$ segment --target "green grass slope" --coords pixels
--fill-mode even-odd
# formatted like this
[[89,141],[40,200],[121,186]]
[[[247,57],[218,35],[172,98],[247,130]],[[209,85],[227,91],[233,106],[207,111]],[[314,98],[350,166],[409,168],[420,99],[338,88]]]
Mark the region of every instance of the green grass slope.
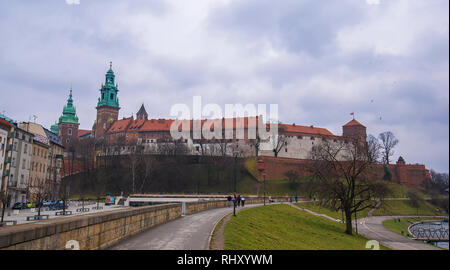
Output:
[[315,216],[294,208],[284,205],[273,205],[269,206],[253,208],[241,211],[226,224],[224,235],[225,237],[225,249],[228,250],[365,250],[367,239],[359,235],[355,235],[351,236],[344,233],[345,229],[344,225],[324,218]]

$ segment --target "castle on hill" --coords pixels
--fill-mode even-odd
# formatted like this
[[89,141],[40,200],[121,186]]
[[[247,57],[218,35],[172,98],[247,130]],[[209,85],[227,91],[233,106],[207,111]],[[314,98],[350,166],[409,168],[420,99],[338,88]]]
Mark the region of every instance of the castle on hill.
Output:
[[[265,123],[262,116],[212,120],[216,125],[225,127],[225,122],[231,121],[232,129],[224,129],[223,133],[232,132],[232,139],[195,139],[194,135],[176,141],[177,146],[183,146],[184,153],[190,155],[207,155],[224,156],[257,157],[264,162],[267,175],[274,179],[282,179],[285,171],[292,169],[298,170],[303,175],[301,163],[309,159],[309,154],[314,146],[324,142],[337,143],[343,143],[355,138],[363,142],[367,141],[366,127],[355,119],[350,121],[342,126],[342,135],[337,135],[324,128],[291,124],[278,123],[278,137],[273,136],[266,140],[254,139],[249,136],[250,129],[263,125],[268,129],[270,125]],[[88,138],[93,138],[105,141],[108,146],[101,155],[129,154],[139,144],[145,153],[161,154],[161,149],[168,144],[175,143],[170,132],[174,119],[150,119],[143,103],[136,114],[136,119],[132,116],[119,119],[120,110],[118,94],[119,90],[111,64],[105,75],[105,82],[101,84],[96,110],[96,118],[91,130],[79,129],[79,123],[72,97],[72,88],[69,97],[58,122],[51,126],[51,131],[57,134],[66,149],[66,154],[74,150],[78,141]],[[386,166],[391,172],[396,181],[406,185],[419,187],[425,179],[429,179],[429,174],[424,165],[406,165],[402,157],[396,164]],[[192,134],[194,120],[188,120]],[[380,166],[380,179],[385,170],[384,166]],[[236,135],[240,132],[245,135],[240,140]],[[201,120],[199,124],[204,125],[206,120]]]

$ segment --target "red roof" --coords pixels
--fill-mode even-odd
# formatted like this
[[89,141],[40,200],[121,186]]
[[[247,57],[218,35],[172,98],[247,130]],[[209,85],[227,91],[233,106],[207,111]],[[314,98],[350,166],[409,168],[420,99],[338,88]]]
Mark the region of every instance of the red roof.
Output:
[[335,136],[335,135],[326,129],[324,128],[320,128],[312,126],[304,126],[292,124],[293,125],[287,124],[278,124],[278,128],[283,132],[291,133],[312,134],[318,135]]
[[79,129],[78,132],[77,136],[80,137],[81,137],[89,133],[91,133],[91,130],[87,130]]
[[132,118],[127,118],[129,119],[124,119],[115,121],[107,131],[107,133],[115,133],[122,132],[126,131],[128,126],[133,120]]
[[352,120],[346,124],[345,123],[344,127],[349,126],[359,126],[366,127],[357,121],[357,120],[354,119]]
[[[175,120],[169,119],[150,119],[146,121],[145,121],[142,126],[140,127],[139,131],[170,131],[170,127],[173,121]],[[144,121],[145,120],[138,120],[140,121]]]

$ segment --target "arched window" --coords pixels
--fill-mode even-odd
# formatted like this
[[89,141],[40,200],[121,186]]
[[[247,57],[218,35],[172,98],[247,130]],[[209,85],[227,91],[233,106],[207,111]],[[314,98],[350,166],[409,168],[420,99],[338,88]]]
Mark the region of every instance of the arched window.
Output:
[[70,127],[68,130],[68,135],[72,135],[72,129]]

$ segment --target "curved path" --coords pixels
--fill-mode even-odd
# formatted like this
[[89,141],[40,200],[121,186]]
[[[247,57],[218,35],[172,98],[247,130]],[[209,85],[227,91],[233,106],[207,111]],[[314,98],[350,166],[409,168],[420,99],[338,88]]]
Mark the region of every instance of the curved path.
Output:
[[[226,215],[233,213],[233,207],[221,208],[204,211],[191,215],[187,215],[169,222],[155,227],[126,239],[109,248],[113,250],[204,250],[208,249],[209,239],[213,229],[217,223]],[[255,204],[236,208],[237,213],[239,210],[262,205],[260,204]]]
[[358,219],[358,233],[359,233],[370,239],[376,240],[383,245],[395,250],[440,250],[439,248],[414,240],[405,237],[391,231],[387,229],[382,225],[383,221],[390,219],[399,218],[403,218],[407,216],[373,216],[365,218],[361,219]]

